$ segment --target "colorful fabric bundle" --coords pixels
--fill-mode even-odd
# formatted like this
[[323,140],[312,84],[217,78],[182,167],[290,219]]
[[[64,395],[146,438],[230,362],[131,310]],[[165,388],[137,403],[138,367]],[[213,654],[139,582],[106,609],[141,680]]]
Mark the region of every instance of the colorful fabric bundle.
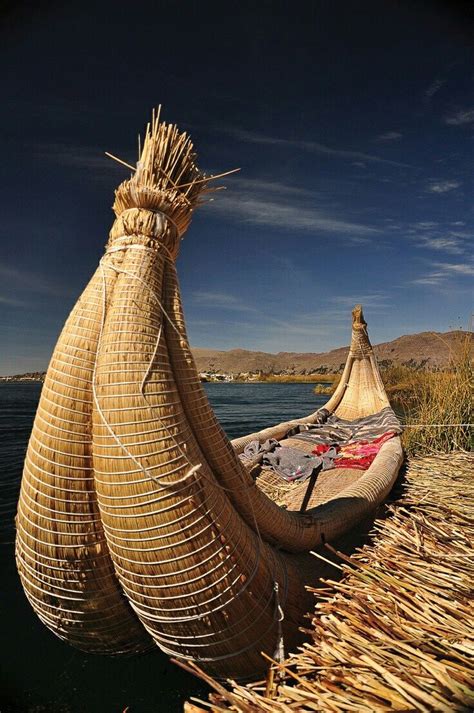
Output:
[[384,434],[372,440],[366,440],[356,441],[340,446],[318,444],[311,452],[316,455],[321,455],[331,448],[335,447],[338,452],[333,465],[334,468],[349,468],[365,470],[372,464],[383,443],[395,436],[397,434],[392,431]]

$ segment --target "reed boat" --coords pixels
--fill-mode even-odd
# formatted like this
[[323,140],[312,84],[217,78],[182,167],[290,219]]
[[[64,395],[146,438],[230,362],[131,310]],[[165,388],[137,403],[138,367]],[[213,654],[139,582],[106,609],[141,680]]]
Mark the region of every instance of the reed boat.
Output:
[[[351,346],[341,381],[323,410],[230,442],[216,419],[199,378],[187,337],[175,265],[181,241],[196,207],[213,188],[213,178],[200,173],[190,138],[155,115],[148,126],[137,165],[115,193],[115,218],[103,258],[65,323],[47,372],[25,460],[17,517],[16,562],[26,596],[38,616],[53,633],[84,651],[113,655],[140,653],[156,645],[173,658],[194,661],[215,677],[249,678],[261,675],[268,665],[260,652],[279,657],[299,643],[305,614],[312,606],[306,587],[318,578],[317,560],[309,553],[321,543],[345,537],[387,497],[404,459],[397,424],[386,395],[360,306],[354,309]],[[382,414],[392,435],[381,444],[368,468],[339,467],[310,438],[333,437]],[[300,456],[313,467],[308,478],[285,479],[268,460],[276,451]]]

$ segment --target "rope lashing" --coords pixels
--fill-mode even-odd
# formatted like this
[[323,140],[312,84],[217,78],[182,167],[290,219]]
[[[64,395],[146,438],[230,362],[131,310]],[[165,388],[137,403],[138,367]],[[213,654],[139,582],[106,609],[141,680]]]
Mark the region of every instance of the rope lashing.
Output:
[[[122,211],[119,217],[126,216],[126,214],[135,211],[140,210],[157,215],[161,216],[165,221],[172,225],[176,232],[176,237],[181,238],[182,233],[179,228],[176,222],[166,213],[156,208],[129,208]],[[111,242],[115,243],[120,240],[127,238],[133,237],[133,233],[132,235],[124,235],[118,238],[114,238]]]
[[[105,323],[107,299],[106,294],[106,288],[105,267],[119,274],[124,274],[139,281],[152,296],[163,315],[180,339],[184,339],[183,335],[167,312],[161,301],[155,292],[140,275],[110,264],[104,264],[103,260],[107,254],[130,250],[143,250],[157,255],[159,250],[140,244],[116,245],[117,241],[128,239],[133,236],[121,236],[115,240],[113,245],[108,248],[100,263],[101,268],[103,293],[102,298],[103,306],[99,343],[100,344]],[[202,464],[193,464],[174,436],[159,417],[157,418],[172,440],[190,468],[181,479],[169,483],[153,476],[129,451],[107,421],[98,401],[96,390],[95,368],[92,381],[94,401],[102,420],[116,442],[139,468],[146,477],[150,477],[160,485],[171,487],[194,480],[193,475],[202,468]],[[283,628],[284,612],[281,605],[280,598],[279,584],[276,580],[276,562],[273,574],[275,597],[275,616],[273,621],[277,623],[277,647],[276,654],[279,661],[285,660],[284,651]],[[262,554],[263,541],[258,524],[250,491],[256,486],[247,486],[242,484],[241,489],[246,490],[257,539],[257,554],[254,569],[239,593],[241,595],[255,577]],[[153,365],[163,333],[162,323],[158,329],[156,341],[151,358],[146,369],[140,385],[140,392],[144,400],[148,403],[144,387]],[[161,242],[157,248],[162,248],[166,259],[173,262],[171,251]],[[215,609],[210,609],[203,614],[191,615],[188,620],[193,620],[214,613]],[[286,601],[288,587],[288,572],[284,569],[284,597]],[[221,483],[213,481],[213,485],[224,491],[231,491],[235,489],[225,487]],[[204,473],[200,473],[204,480],[209,480]],[[214,658],[211,660],[217,660],[222,657]]]
[[284,612],[280,603],[279,590],[279,585],[277,581],[274,582],[275,601],[277,617],[277,645],[274,654],[274,658],[278,663],[282,663],[285,659],[284,640],[282,623],[285,617]]
[[470,423],[438,424],[428,424],[403,424],[403,429],[410,428],[434,428],[438,427],[443,428],[450,428],[467,427],[472,428],[474,425],[474,423]]
[[[152,475],[146,467],[145,469],[136,457],[130,452],[117,435],[107,420],[100,405],[97,395],[96,380],[96,372],[97,360],[94,366],[94,371],[92,377],[92,387],[94,402],[98,412],[103,422],[107,429],[119,446],[143,473],[145,476],[154,480],[161,486],[165,486],[173,487],[193,479],[194,474],[201,466],[201,464],[193,464],[178,443],[165,424],[159,419],[162,426],[172,438],[181,454],[190,465],[190,469],[182,478],[172,482],[167,482]],[[103,289],[102,296],[102,314],[97,348],[99,349],[101,342],[105,323],[107,294],[106,281],[104,267],[102,258],[100,262]],[[152,366],[158,348],[162,330],[160,325],[156,345],[151,360],[143,378],[140,389],[143,397],[146,398],[143,392],[143,388],[147,377]],[[123,250],[129,248],[151,250],[142,245],[133,245],[123,247],[111,248],[110,251]],[[137,278],[147,286],[145,282],[138,277],[127,271],[121,270],[111,265],[106,265],[111,269]],[[156,298],[163,310],[164,309],[158,299]]]

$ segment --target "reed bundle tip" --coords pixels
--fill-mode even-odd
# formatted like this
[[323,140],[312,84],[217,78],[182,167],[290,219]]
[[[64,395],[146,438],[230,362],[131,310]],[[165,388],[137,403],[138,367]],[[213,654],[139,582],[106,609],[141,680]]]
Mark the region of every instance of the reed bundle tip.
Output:
[[215,175],[206,176],[198,167],[196,163],[197,156],[191,139],[186,132],[180,132],[177,126],[160,120],[161,105],[152,114],[151,120],[146,126],[143,144],[139,135],[138,144],[138,160],[135,168],[107,151],[108,156],[131,169],[133,173],[130,179],[123,181],[116,190],[113,209],[117,217],[134,208],[165,214],[176,227],[180,238],[189,225],[194,208],[200,203],[199,198],[202,194],[218,190],[223,187],[209,187],[209,182],[240,170],[236,169]]

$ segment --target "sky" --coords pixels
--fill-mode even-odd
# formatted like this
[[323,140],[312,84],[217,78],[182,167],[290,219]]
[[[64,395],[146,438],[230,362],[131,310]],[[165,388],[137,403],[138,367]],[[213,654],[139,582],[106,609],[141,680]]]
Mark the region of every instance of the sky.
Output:
[[351,307],[362,302],[374,344],[421,331],[469,328],[472,310],[473,263],[474,27],[468,4],[354,0],[238,3],[104,0],[97,4],[73,1],[49,4],[47,10],[19,2],[2,5],[1,78],[0,375],[45,369],[64,321],[99,262],[112,222],[113,191],[130,172],[104,156],[105,150],[135,163],[137,139],[155,106],[162,104],[162,117],[191,133],[202,170],[215,173],[241,167],[241,172],[222,181],[226,187],[196,213],[182,244],[178,267],[191,345],[219,349],[241,348],[266,351],[323,351],[349,343]]

